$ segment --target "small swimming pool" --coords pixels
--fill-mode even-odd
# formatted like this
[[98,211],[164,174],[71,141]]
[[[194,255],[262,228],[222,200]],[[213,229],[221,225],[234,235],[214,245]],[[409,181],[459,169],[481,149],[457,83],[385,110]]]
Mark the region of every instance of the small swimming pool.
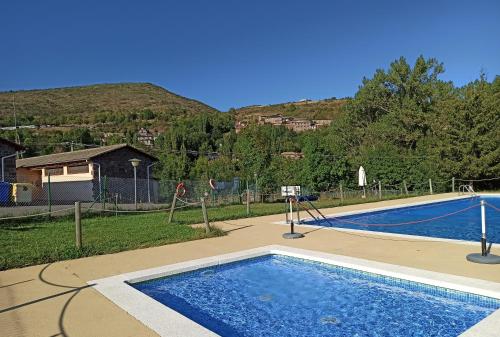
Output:
[[[481,237],[481,218],[480,207],[475,207],[483,200],[500,209],[500,196],[479,196],[447,201],[429,203],[420,205],[365,212],[349,215],[334,217],[328,217],[329,221],[322,219],[318,221],[312,220],[304,221],[305,224],[352,229],[391,233],[470,241],[479,241]],[[500,212],[490,207],[486,207],[487,235],[489,242],[500,243]],[[417,221],[438,217],[455,212],[459,213],[430,221],[422,222]],[[412,224],[394,225],[395,224],[406,223],[415,221],[419,223]],[[384,224],[379,226],[376,224]]]
[[[263,256],[194,270],[162,278],[131,284],[134,288],[221,336],[298,336],[318,337],[328,336],[457,336],[500,308],[500,301],[496,299],[423,284],[314,261],[276,254],[269,254]],[[116,293],[116,285],[109,284],[109,293]],[[120,295],[115,298],[120,302],[124,296]]]

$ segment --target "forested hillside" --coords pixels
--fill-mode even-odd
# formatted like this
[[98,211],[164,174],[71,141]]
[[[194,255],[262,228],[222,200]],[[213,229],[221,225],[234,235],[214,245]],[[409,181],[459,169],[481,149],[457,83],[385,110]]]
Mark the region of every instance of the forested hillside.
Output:
[[234,113],[237,120],[246,120],[250,121],[256,119],[260,116],[266,116],[279,114],[290,117],[310,119],[325,119],[334,120],[340,116],[343,107],[348,101],[348,99],[340,99],[333,98],[317,101],[306,100],[297,102],[293,102],[261,106],[262,105],[256,105],[229,110]]
[[[234,176],[251,179],[257,174],[258,184],[264,191],[275,191],[280,185],[299,184],[314,190],[326,190],[337,186],[341,182],[346,186],[355,187],[357,167],[362,164],[366,169],[369,181],[381,180],[384,185],[399,189],[404,179],[410,189],[427,186],[428,178],[434,179],[436,191],[450,187],[450,177],[469,179],[485,179],[500,176],[500,75],[490,82],[482,75],[476,80],[461,88],[440,79],[445,67],[436,60],[419,57],[412,66],[403,58],[396,60],[385,70],[379,69],[370,77],[365,78],[353,99],[347,101],[340,116],[329,128],[297,134],[282,127],[253,125],[236,135],[229,121],[215,115],[203,120],[183,121],[183,126],[166,132],[158,149],[162,155],[163,168],[159,170],[162,177],[170,179],[228,179]],[[300,160],[285,159],[279,154],[284,151],[302,151],[306,157]],[[211,152],[215,152],[220,156],[213,160]],[[498,180],[485,183],[493,186]]]
[[0,92],[0,126],[9,127],[14,126],[14,115],[17,115],[17,126],[32,125],[33,129],[20,128],[17,136],[14,131],[0,131],[0,135],[14,140],[19,139],[23,145],[28,147],[27,155],[49,154],[55,152],[68,151],[72,148],[81,149],[90,146],[106,145],[125,142],[136,143],[137,133],[140,128],[151,129],[155,135],[163,131],[178,119],[188,119],[203,113],[207,114],[220,113],[215,109],[198,101],[175,94],[155,85],[146,83],[120,83],[118,84],[104,84],[64,88],[7,92]]
[[[403,58],[394,61],[385,69],[376,70],[374,74],[363,79],[358,91],[352,99],[325,101],[298,106],[280,105],[274,112],[292,115],[291,109],[308,109],[315,104],[333,104],[337,110],[329,116],[336,116],[330,127],[298,134],[285,128],[268,125],[251,125],[236,135],[233,122],[243,114],[261,113],[257,107],[221,113],[194,101],[188,117],[182,114],[169,120],[167,127],[161,130],[153,148],[147,149],[160,158],[162,162],[154,167],[156,176],[161,179],[207,179],[227,180],[238,177],[257,181],[259,188],[265,192],[275,191],[281,185],[299,184],[315,191],[328,190],[342,183],[347,187],[356,187],[356,171],[361,164],[367,171],[369,183],[380,180],[385,185],[399,189],[404,179],[411,190],[427,185],[429,177],[433,180],[438,191],[450,186],[451,177],[466,179],[490,179],[500,176],[500,75],[489,79],[482,75],[476,80],[462,87],[457,87],[452,83],[440,79],[445,67],[436,60],[419,57],[412,66]],[[72,128],[59,136],[66,141],[97,142],[95,130]],[[132,124],[135,129],[142,123],[154,127],[162,123],[156,114],[168,113],[158,108],[153,119],[139,118],[140,123]],[[24,145],[38,145],[30,130],[21,130],[21,137]],[[303,152],[305,158],[297,160],[284,158],[281,153],[286,151]],[[134,130],[129,128],[126,135],[127,142],[140,146],[134,137]],[[139,112],[154,108],[143,101],[135,107]],[[498,179],[484,182],[483,186],[500,188]],[[308,113],[315,118],[327,118],[323,113],[311,109]],[[118,115],[124,112],[119,105],[112,110]],[[54,150],[50,144],[43,148]],[[3,133],[12,138],[12,133]]]
[[13,125],[14,108],[17,114],[18,125],[25,125],[29,124],[42,125],[86,124],[91,125],[106,123],[120,124],[124,128],[128,123],[138,119],[153,120],[161,124],[177,116],[188,117],[203,112],[217,112],[217,110],[203,103],[183,97],[168,91],[161,87],[147,83],[120,83],[118,84],[106,84],[39,90],[31,90],[11,92],[0,92],[0,126],[9,126]]

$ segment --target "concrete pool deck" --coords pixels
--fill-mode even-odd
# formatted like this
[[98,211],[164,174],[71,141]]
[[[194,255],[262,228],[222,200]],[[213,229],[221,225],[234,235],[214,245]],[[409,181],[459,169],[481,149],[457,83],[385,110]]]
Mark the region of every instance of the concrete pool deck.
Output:
[[[385,236],[369,233],[357,233],[341,232],[326,228],[319,229],[297,226],[296,230],[305,234],[305,238],[294,240],[285,240],[281,236],[288,228],[272,223],[283,220],[283,214],[214,223],[229,232],[227,236],[110,254],[4,271],[0,273],[0,332],[6,336],[157,336],[154,332],[87,285],[88,281],[139,270],[216,255],[275,244],[365,259],[496,282],[500,282],[500,265],[482,265],[466,262],[465,255],[481,250],[478,244],[472,245]],[[453,197],[458,194],[435,195],[326,209],[324,213],[329,214]],[[500,255],[500,247],[494,246],[490,252]]]

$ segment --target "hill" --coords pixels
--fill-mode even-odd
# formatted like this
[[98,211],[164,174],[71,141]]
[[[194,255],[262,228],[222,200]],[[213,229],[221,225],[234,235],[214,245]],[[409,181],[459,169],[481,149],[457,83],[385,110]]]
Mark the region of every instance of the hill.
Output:
[[266,116],[278,114],[296,118],[315,119],[328,119],[333,120],[337,118],[341,112],[341,108],[347,101],[347,99],[331,99],[313,101],[309,100],[269,105],[256,105],[235,109],[234,112],[237,120],[249,120],[247,121],[256,120],[260,116]]
[[30,90],[10,92],[0,92],[0,126],[13,126],[13,119],[14,103],[19,125],[27,124],[42,125],[49,124],[53,125],[76,124],[119,123],[139,119],[150,120],[154,119],[165,121],[177,116],[188,116],[204,112],[218,112],[217,110],[198,101],[184,97],[168,91],[161,87],[148,83],[121,83],[117,84],[102,84],[85,86],[37,90]]

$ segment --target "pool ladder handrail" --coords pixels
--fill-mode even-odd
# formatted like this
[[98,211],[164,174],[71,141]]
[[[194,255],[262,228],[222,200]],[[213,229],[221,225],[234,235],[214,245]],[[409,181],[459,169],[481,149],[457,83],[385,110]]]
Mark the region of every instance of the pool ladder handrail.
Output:
[[320,217],[324,220],[331,226],[333,227],[333,225],[325,215],[311,202],[308,198],[304,196],[303,199],[305,201],[312,207],[312,209],[316,211],[319,215],[317,216],[313,215],[310,208],[305,207],[297,198],[297,205],[298,207],[302,206],[302,207],[315,221],[317,224],[320,220]]
[[472,194],[472,196],[475,196],[476,194],[472,186],[473,185],[465,184],[459,186],[459,195],[465,194],[468,193]]

